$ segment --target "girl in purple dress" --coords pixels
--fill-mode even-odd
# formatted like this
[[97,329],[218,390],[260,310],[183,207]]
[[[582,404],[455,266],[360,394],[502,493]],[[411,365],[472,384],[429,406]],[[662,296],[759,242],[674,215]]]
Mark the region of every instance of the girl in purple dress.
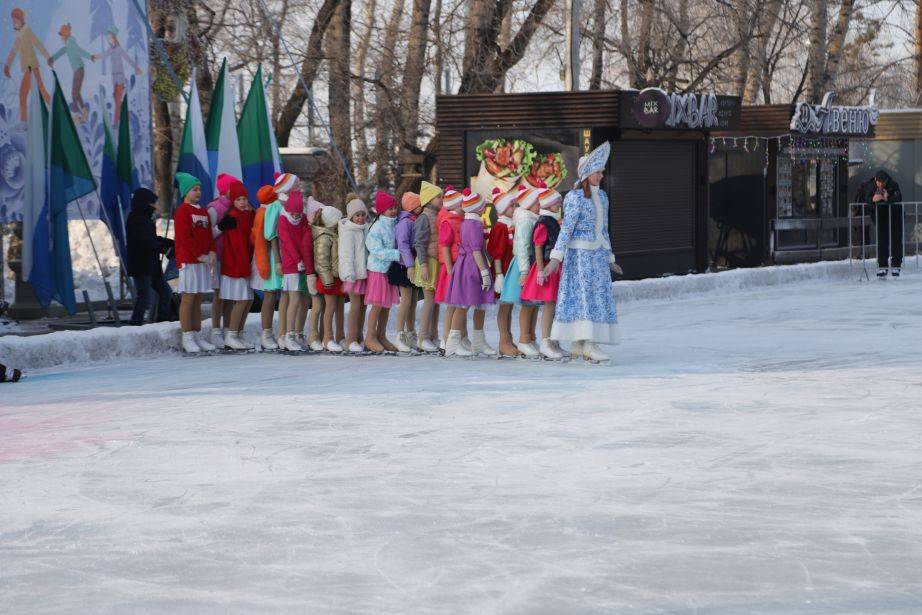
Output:
[[[490,356],[495,355],[496,351],[486,343],[484,332],[485,306],[494,303],[493,281],[484,244],[484,227],[481,215],[485,207],[485,199],[480,195],[465,188],[462,200],[462,207],[464,218],[460,228],[460,241],[458,259],[453,266],[445,303],[455,308],[451,328],[446,344],[445,356],[459,356],[466,357],[480,354]],[[466,350],[461,343],[462,335],[469,308],[474,308],[473,322],[474,326],[471,338],[471,350]]]

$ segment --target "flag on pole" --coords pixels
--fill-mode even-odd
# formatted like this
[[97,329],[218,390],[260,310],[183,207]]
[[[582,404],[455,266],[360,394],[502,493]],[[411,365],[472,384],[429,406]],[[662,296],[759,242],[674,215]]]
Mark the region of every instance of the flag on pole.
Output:
[[49,158],[48,186],[47,190],[51,223],[51,248],[54,288],[56,297],[70,314],[76,313],[73,276],[68,231],[68,221],[67,208],[68,204],[96,190],[96,185],[56,73],[55,78],[55,87],[49,119],[48,154]]
[[236,128],[236,119],[232,86],[227,73],[227,63],[225,58],[222,65],[214,91],[205,127],[206,141],[208,153],[209,168],[213,186],[213,193],[217,194],[215,182],[219,174],[226,173],[240,179],[242,174],[240,150]]
[[109,228],[121,259],[126,259],[126,241],[124,227],[120,217],[119,191],[117,169],[117,160],[115,148],[107,121],[103,117],[104,143],[100,180],[100,197],[102,209],[102,220]]
[[43,99],[39,92],[37,80],[33,79],[30,93],[26,148],[28,165],[26,170],[27,178],[24,188],[25,192],[22,227],[23,240],[22,255],[22,278],[30,283],[36,296],[42,305],[47,307],[55,296],[52,269],[49,205],[47,197],[47,154],[48,112]]
[[212,200],[213,196],[212,187],[213,183],[210,177],[205,133],[196,81],[195,71],[193,70],[190,93],[180,150],[177,171],[189,173],[201,181],[201,187],[202,193],[201,202],[206,203]]
[[[118,138],[118,145],[116,163],[118,186],[120,224],[124,238],[125,221],[131,208],[131,195],[139,186],[139,182],[133,162],[129,115],[129,103],[126,91],[121,105]],[[123,256],[128,256],[123,252]]]
[[240,146],[242,169],[242,180],[251,195],[256,194],[260,186],[274,183],[274,174],[280,170],[277,150],[267,107],[263,82],[262,69],[260,64],[245,101],[237,127],[237,132]]

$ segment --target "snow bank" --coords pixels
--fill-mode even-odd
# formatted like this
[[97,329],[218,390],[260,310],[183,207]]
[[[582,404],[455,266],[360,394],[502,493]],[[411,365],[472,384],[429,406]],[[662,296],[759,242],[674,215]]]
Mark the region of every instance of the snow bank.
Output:
[[[759,288],[813,281],[859,279],[863,274],[861,262],[857,260],[850,262],[846,260],[729,270],[721,272],[617,282],[613,285],[619,302],[656,301],[675,299],[690,295],[709,293],[722,295]],[[910,259],[903,273],[909,274],[917,272],[918,268]],[[867,267],[872,279],[876,272],[876,261],[867,260]]]
[[[6,336],[0,337],[0,360],[24,369],[34,369],[74,363],[94,362],[179,352],[180,338],[178,323],[161,323],[135,327],[110,328],[104,327],[89,331],[57,332],[26,337]],[[641,303],[645,301],[662,301],[703,294],[726,295],[741,291],[788,284],[848,279],[857,279],[861,273],[861,263],[843,261],[748,269],[741,269],[715,273],[621,282],[613,285],[620,304]],[[259,314],[249,314],[245,337],[253,343],[259,337]],[[210,331],[210,320],[202,328],[207,335]],[[916,267],[912,264],[906,273],[916,273]]]

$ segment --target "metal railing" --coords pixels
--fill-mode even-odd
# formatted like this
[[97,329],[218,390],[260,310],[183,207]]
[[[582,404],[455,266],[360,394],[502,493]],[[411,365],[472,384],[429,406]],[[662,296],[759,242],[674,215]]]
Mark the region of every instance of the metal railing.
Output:
[[[870,278],[867,268],[867,247],[869,243],[875,248],[874,256],[877,257],[878,243],[879,215],[880,207],[887,207],[891,210],[887,216],[888,230],[887,236],[889,240],[888,252],[892,263],[893,209],[897,206],[902,207],[901,243],[902,247],[902,257],[904,261],[910,252],[907,248],[913,247],[912,252],[916,268],[920,269],[920,244],[922,244],[922,230],[919,226],[919,220],[921,201],[903,201],[890,203],[883,202],[870,204],[866,203],[849,203],[848,210],[849,221],[860,217],[861,225],[860,257],[866,278]],[[874,209],[874,236],[872,240],[866,241],[867,234],[867,208]],[[849,256],[848,260],[851,265],[855,257],[852,230],[853,226],[849,223]],[[907,241],[907,219],[912,219],[912,235]],[[856,217],[855,211],[860,211],[860,215]]]

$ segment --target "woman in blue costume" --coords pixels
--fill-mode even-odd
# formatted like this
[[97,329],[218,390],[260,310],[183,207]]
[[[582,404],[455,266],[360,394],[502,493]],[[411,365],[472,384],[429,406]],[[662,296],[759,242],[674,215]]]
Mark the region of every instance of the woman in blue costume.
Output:
[[555,317],[550,337],[555,340],[572,342],[570,355],[574,358],[581,356],[592,362],[608,361],[609,357],[599,349],[598,344],[614,344],[618,342],[618,323],[615,299],[611,283],[611,272],[621,273],[611,249],[608,224],[609,202],[607,196],[600,186],[610,153],[610,144],[606,142],[581,159],[578,166],[578,180],[564,200],[561,230],[549,262],[544,271],[545,277],[563,265]]

